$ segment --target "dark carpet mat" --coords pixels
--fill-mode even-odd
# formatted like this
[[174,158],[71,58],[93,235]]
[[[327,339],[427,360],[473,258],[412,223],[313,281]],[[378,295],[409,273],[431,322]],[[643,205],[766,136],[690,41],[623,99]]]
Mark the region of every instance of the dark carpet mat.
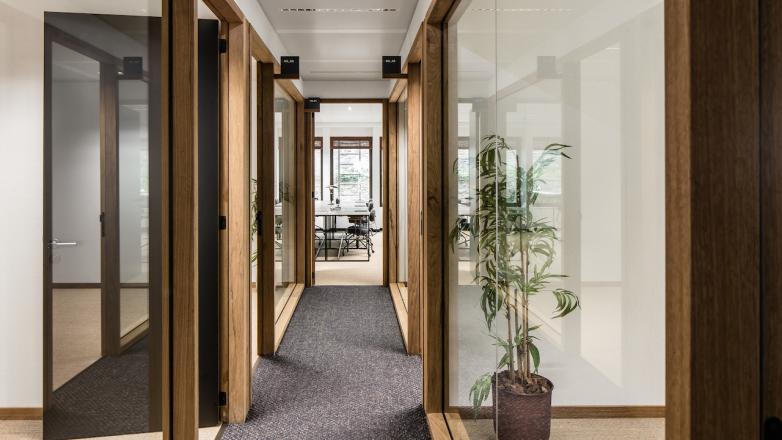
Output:
[[304,292],[277,355],[262,359],[253,378],[253,402],[246,423],[225,426],[223,440],[248,439],[342,439],[399,439],[410,440],[430,438],[425,414],[422,407],[422,368],[420,358],[406,355],[388,288],[367,286],[330,286],[308,288]]
[[119,356],[111,356],[100,359],[54,392],[52,405],[46,412],[44,418],[44,440],[71,439],[147,432],[148,428],[148,355],[147,338],[144,338]]

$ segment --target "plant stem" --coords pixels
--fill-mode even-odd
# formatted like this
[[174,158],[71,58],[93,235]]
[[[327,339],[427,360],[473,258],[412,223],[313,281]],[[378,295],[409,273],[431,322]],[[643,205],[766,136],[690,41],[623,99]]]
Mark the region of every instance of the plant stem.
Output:
[[509,353],[509,365],[510,375],[513,383],[516,383],[515,365],[513,351],[513,339],[512,326],[510,314],[509,300],[508,295],[508,290],[509,289],[505,288],[505,296],[504,300],[506,309],[506,316],[508,337],[508,341],[510,349],[508,355]]

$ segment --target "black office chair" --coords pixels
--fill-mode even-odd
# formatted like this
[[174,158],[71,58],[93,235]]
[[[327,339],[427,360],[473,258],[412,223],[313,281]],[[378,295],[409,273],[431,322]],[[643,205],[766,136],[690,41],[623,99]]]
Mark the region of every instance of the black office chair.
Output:
[[338,251],[338,258],[347,254],[348,249],[366,249],[373,253],[375,252],[371,236],[371,230],[370,226],[376,219],[376,213],[373,208],[367,217],[361,216],[353,216],[349,217],[350,226],[345,229],[345,232],[340,241],[340,245]]

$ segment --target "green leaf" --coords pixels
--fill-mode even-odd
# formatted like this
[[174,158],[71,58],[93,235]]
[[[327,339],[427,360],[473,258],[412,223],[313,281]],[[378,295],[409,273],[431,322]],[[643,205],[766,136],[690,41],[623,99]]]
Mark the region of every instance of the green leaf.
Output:
[[540,354],[538,349],[535,344],[530,341],[528,344],[530,355],[532,359],[534,368],[534,373],[537,373],[539,368],[540,362]]
[[483,403],[488,397],[491,391],[491,383],[492,373],[486,373],[478,378],[469,391],[469,397],[472,402],[474,411],[475,418],[477,419],[479,411]]

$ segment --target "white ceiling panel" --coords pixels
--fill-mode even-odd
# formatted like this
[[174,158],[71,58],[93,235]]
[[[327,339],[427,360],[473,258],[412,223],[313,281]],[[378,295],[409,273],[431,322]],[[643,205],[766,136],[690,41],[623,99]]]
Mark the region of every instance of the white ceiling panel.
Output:
[[299,55],[302,80],[335,81],[376,81],[381,79],[381,56],[386,55],[398,55],[418,0],[257,0],[280,37],[289,55]]

